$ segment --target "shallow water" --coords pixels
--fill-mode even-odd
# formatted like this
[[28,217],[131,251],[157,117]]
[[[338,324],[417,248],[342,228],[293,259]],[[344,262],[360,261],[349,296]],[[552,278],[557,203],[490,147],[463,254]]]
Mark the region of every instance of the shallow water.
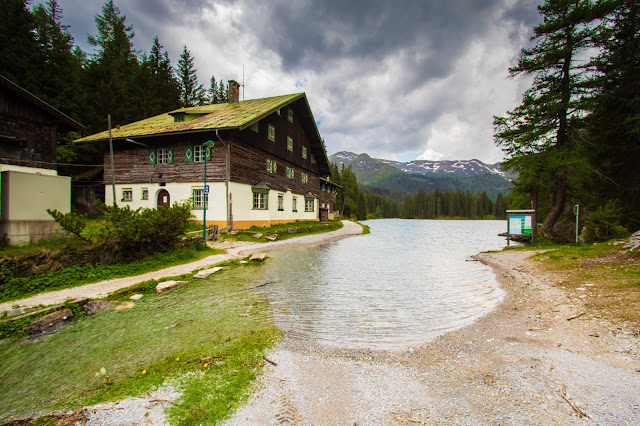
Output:
[[496,236],[506,228],[505,221],[449,221],[389,219],[365,222],[371,227],[371,234],[351,237],[316,247],[306,247],[281,250],[270,254],[273,258],[262,272],[261,280],[275,282],[257,290],[265,293],[271,302],[276,324],[291,336],[341,348],[364,348],[398,350],[425,343],[442,334],[468,324],[493,309],[503,297],[503,291],[498,288],[492,269],[469,258],[482,251],[499,249],[505,246],[504,238]]

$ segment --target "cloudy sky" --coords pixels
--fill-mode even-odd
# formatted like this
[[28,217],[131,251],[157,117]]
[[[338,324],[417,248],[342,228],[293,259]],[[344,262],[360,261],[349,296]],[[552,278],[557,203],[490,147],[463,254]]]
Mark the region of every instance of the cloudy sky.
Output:
[[[217,79],[242,81],[244,68],[245,98],[250,99],[305,91],[329,154],[339,151],[365,152],[374,157],[406,161],[417,159],[465,160],[475,158],[490,163],[501,161],[502,153],[493,142],[492,117],[517,106],[530,81],[526,78],[508,79],[508,67],[514,64],[522,47],[528,43],[533,27],[541,20],[536,8],[541,0],[268,0],[114,0],[136,35],[133,39],[136,50],[148,51],[156,34],[175,66],[185,44],[195,59],[199,80],[207,87],[212,74]],[[94,17],[101,12],[104,0],[58,0],[63,10],[63,23],[68,25],[78,45],[89,53],[87,34],[96,34]]]

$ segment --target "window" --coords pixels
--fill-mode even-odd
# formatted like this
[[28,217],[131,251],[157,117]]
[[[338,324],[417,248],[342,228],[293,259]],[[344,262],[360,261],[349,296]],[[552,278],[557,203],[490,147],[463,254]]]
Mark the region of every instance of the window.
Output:
[[305,212],[313,212],[314,210],[314,205],[315,199],[311,197],[305,197]]
[[202,162],[205,160],[206,152],[206,147],[203,145],[197,145],[193,147],[193,157],[195,162]]
[[259,132],[259,123],[257,122],[253,124],[252,124],[250,128],[252,128],[250,129],[257,133]]
[[293,212],[297,212],[297,197],[293,197],[292,202],[292,210]]
[[279,194],[278,197],[278,210],[280,211],[284,211],[284,196],[281,194]]
[[302,157],[303,159],[307,159],[307,149],[306,147],[302,147]]
[[301,182],[306,184],[307,182],[308,184],[308,174],[304,172],[301,172]]
[[196,208],[201,208],[205,207],[208,208],[208,194],[205,194],[203,188],[198,188],[200,189],[193,189],[193,207]]
[[291,137],[287,137],[287,150],[289,151],[293,151],[293,139]]
[[275,126],[274,126],[271,124],[269,124],[268,127],[268,139],[272,141],[275,141]]
[[174,122],[184,122],[185,120],[186,114],[184,113],[180,113],[175,115],[174,116]]
[[267,171],[270,173],[275,174],[277,171],[277,164],[275,160],[271,159],[267,159],[266,161],[267,167]]
[[158,148],[157,151],[157,163],[160,164],[172,163],[173,161],[173,150],[170,148]]
[[258,210],[264,210],[268,209],[268,190],[254,190],[253,195],[253,209]]
[[288,166],[286,166],[286,176],[290,179],[294,179],[295,173],[293,168]]
[[122,194],[122,199],[121,201],[129,202],[132,201],[133,197],[133,193],[132,189],[123,189]]
[[293,123],[293,111],[290,109],[288,109],[288,121],[292,123]]
[[149,198],[149,192],[148,188],[142,188],[141,200],[148,200]]
[[313,153],[310,154],[311,163],[315,164],[316,162],[316,161],[315,157]]

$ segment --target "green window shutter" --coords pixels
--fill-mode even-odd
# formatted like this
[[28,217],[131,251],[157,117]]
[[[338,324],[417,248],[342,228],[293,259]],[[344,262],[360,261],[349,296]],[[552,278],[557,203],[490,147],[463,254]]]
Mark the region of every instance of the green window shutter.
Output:
[[173,148],[168,148],[168,159],[167,163],[171,164],[172,162],[173,164]]
[[187,146],[186,149],[186,162],[193,162],[193,146]]
[[210,161],[211,159],[211,147],[207,146],[205,148],[205,153],[206,161]]
[[149,163],[152,164],[156,164],[157,158],[156,149],[153,148],[149,150]]

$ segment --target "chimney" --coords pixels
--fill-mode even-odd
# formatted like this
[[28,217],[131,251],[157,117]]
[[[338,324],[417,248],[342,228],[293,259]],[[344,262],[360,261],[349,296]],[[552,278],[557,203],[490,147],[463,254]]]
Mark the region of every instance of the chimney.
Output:
[[240,102],[239,101],[239,88],[240,86],[238,82],[234,80],[229,80],[228,83],[228,104],[232,104]]

